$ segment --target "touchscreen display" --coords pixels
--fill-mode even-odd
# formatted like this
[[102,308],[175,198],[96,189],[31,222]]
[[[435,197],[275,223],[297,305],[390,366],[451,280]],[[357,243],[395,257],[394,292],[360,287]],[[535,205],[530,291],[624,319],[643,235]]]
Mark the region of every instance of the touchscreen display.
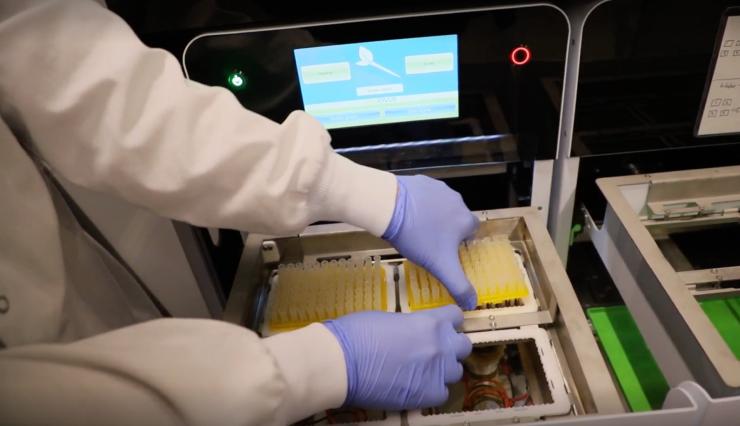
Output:
[[336,128],[459,117],[457,35],[442,35],[294,49],[294,53],[304,110],[316,118],[327,128]]

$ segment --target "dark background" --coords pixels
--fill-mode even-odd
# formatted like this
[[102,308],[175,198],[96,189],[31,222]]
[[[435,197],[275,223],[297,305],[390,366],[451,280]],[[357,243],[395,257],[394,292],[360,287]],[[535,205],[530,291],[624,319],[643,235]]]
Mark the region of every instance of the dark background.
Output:
[[[568,272],[584,307],[620,302],[619,297],[589,241],[577,231],[582,225],[580,206],[586,207],[598,222],[603,215],[605,202],[593,181],[601,177],[740,164],[740,136],[696,138],[692,135],[723,10],[740,5],[740,1],[613,0],[598,7],[590,16],[584,29],[572,155],[581,157],[574,223],[574,241],[569,255]],[[471,209],[480,209],[530,205],[532,160],[554,157],[567,29],[563,20],[554,14],[544,22],[520,11],[497,12],[488,29],[501,40],[497,57],[521,40],[538,46],[533,61],[523,70],[497,64],[491,83],[501,103],[507,123],[512,123],[507,141],[516,143],[514,155],[504,155],[499,146],[489,146],[490,157],[470,159],[449,150],[413,152],[377,152],[355,160],[393,171],[415,166],[435,166],[434,160],[456,164],[481,161],[502,162],[506,172],[470,177],[445,179],[454,188],[462,192]],[[107,4],[124,18],[148,45],[167,49],[181,59],[185,44],[197,34],[210,31],[380,15],[496,5],[496,1],[377,1],[373,2],[319,1],[314,2],[221,0],[151,1],[110,0]],[[372,140],[346,138],[346,145],[414,140],[413,135],[389,132],[377,125]],[[449,136],[465,136],[471,132],[464,126],[445,130]],[[577,8],[588,2],[557,1],[562,8]],[[503,129],[486,124],[483,132],[499,132]]]

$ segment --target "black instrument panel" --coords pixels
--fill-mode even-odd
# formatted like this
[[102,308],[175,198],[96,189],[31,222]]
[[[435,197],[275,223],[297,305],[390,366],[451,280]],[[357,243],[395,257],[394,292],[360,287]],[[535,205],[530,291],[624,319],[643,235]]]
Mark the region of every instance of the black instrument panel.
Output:
[[[482,9],[426,13],[335,22],[294,24],[278,27],[260,27],[224,32],[205,33],[193,40],[185,51],[183,61],[189,78],[207,84],[230,88],[245,107],[276,121],[282,121],[292,111],[303,107],[293,50],[300,48],[454,34],[458,41],[459,117],[331,129],[333,146],[352,158],[355,148],[362,149],[355,159],[369,165],[391,170],[472,163],[501,162],[554,158],[557,143],[562,81],[568,37],[568,25],[565,16],[554,7],[536,6],[511,9]],[[249,87],[236,89],[228,81],[235,72],[248,77]],[[380,146],[384,149],[374,153],[363,148]],[[527,59],[522,47],[530,51]]]
[[619,0],[607,2],[597,7],[590,15],[584,26],[573,143],[571,155],[579,157],[658,150],[670,150],[693,147],[740,143],[739,136],[718,136],[699,138],[694,135],[695,122],[703,103],[703,93],[713,54],[717,33],[722,31],[724,15],[729,7],[740,5],[737,0],[711,0],[699,2],[678,2],[667,0]]

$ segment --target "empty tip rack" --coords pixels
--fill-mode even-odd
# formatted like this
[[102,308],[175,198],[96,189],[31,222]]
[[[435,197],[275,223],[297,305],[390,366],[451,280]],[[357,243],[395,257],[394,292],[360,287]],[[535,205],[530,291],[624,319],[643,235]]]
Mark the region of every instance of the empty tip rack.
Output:
[[[460,261],[467,277],[478,293],[478,306],[487,307],[517,300],[527,296],[529,292],[521,262],[508,239],[504,237],[487,237],[462,243],[459,250]],[[409,307],[412,311],[437,307],[455,303],[445,288],[439,281],[424,269],[406,260],[404,265]]]
[[280,265],[272,285],[270,300],[268,304],[266,317],[271,331],[286,331],[354,312],[371,310],[386,311],[388,304],[388,292],[386,276],[379,257],[360,260],[340,260]]

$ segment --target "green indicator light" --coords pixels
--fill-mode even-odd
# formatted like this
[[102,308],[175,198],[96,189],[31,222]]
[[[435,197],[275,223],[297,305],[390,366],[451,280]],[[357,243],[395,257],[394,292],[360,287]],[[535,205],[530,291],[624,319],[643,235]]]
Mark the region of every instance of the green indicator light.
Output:
[[242,86],[244,82],[242,77],[238,75],[233,75],[235,76],[232,76],[230,81],[232,85],[238,87]]
[[227,82],[230,88],[237,90],[243,89],[246,86],[247,80],[241,71],[231,72],[227,77]]

